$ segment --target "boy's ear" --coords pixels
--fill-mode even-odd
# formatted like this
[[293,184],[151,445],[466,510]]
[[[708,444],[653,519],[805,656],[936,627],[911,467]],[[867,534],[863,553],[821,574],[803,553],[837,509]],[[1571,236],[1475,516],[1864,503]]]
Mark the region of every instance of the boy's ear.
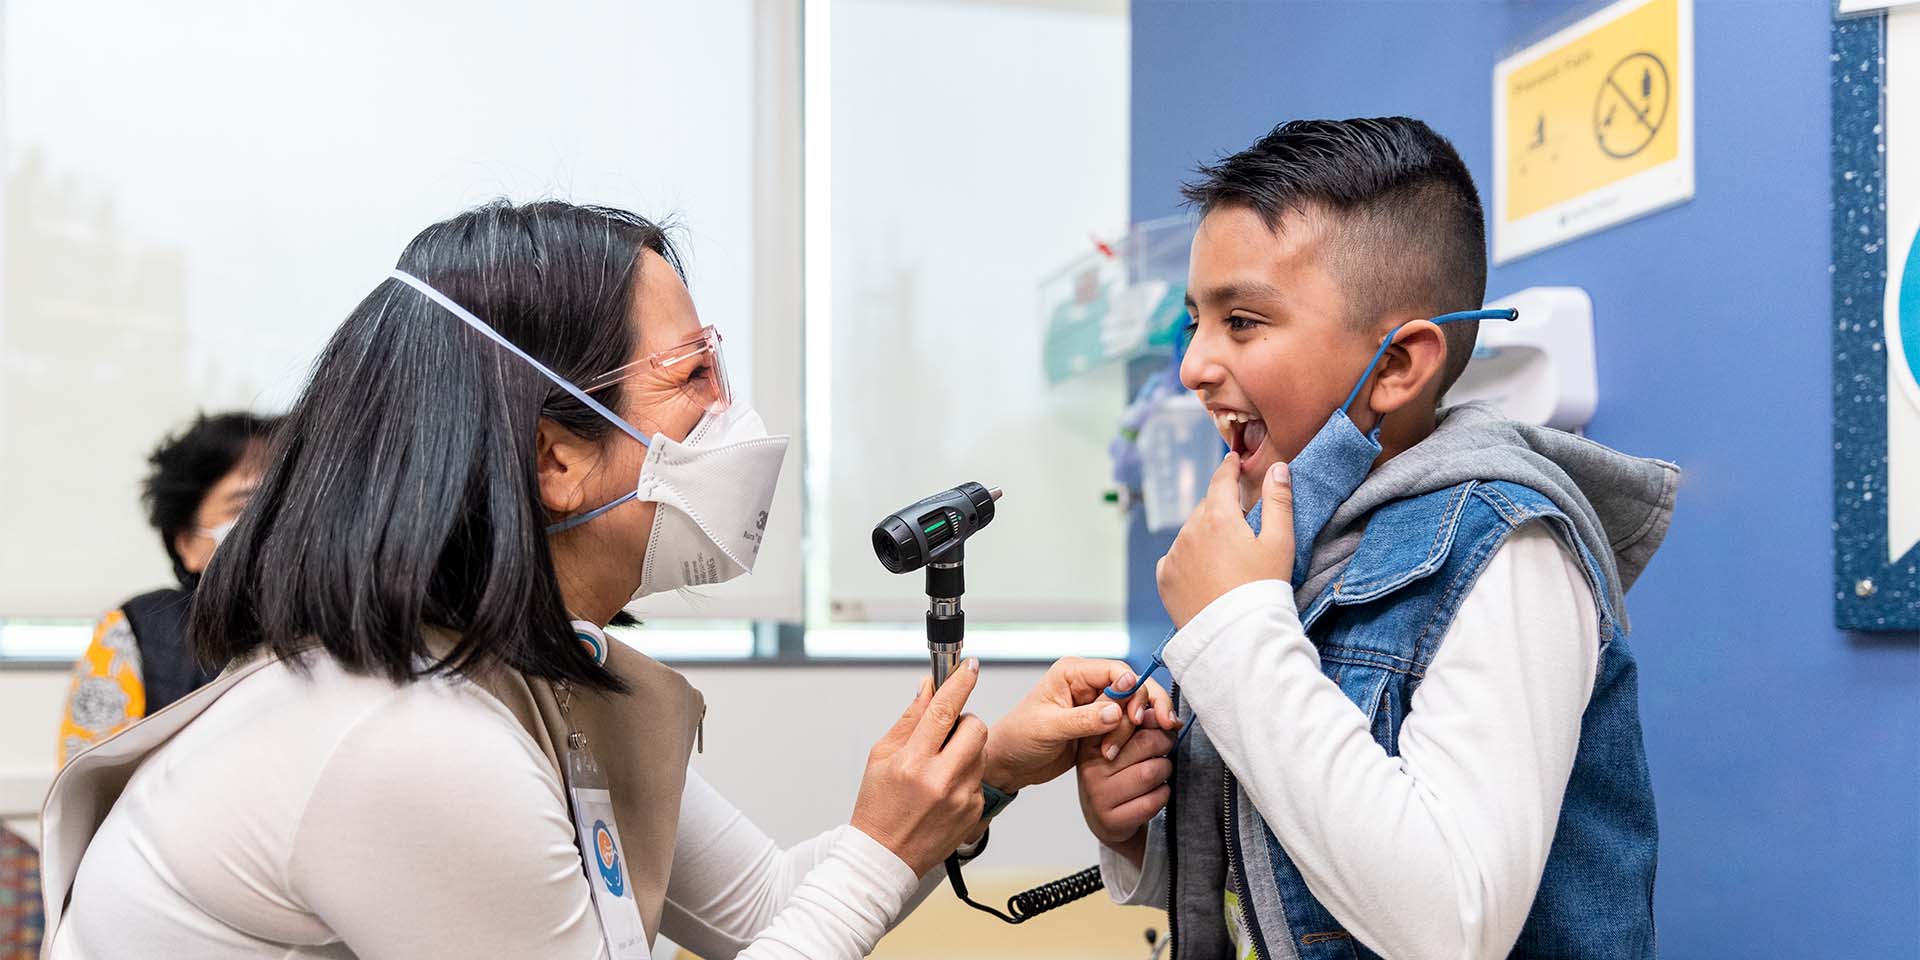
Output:
[[1446,362],[1445,337],[1439,326],[1423,319],[1405,323],[1395,340],[1382,357],[1368,399],[1371,409],[1384,416],[1419,402],[1432,402],[1428,397],[1440,378]]

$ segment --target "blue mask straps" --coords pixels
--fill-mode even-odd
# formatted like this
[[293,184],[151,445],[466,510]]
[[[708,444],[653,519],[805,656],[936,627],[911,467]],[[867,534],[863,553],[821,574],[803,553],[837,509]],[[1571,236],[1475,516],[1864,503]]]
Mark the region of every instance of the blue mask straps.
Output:
[[1103,693],[1109,698],[1124,701],[1136,692],[1156,673],[1164,670],[1166,666],[1163,657],[1164,649],[1174,635],[1171,631],[1168,636],[1157,646],[1152,654],[1145,670],[1136,672],[1137,679],[1134,685],[1126,692],[1120,692],[1109,686]]
[[[1166,669],[1164,658],[1164,650],[1174,637],[1175,632],[1169,632],[1168,636],[1156,647],[1144,671],[1136,671],[1137,679],[1134,685],[1126,692],[1120,692],[1110,687],[1103,691],[1104,695],[1116,701],[1125,701],[1145,685],[1153,675]],[[1175,744],[1168,756],[1177,751],[1194,728],[1198,726],[1198,717],[1194,716],[1193,720],[1184,725],[1175,739]]]
[[546,528],[546,532],[550,535],[574,528],[594,519],[627,502],[638,498],[637,488],[606,504],[582,514],[551,524]]
[[[1504,308],[1454,312],[1433,317],[1428,320],[1437,325],[1459,321],[1495,320],[1514,321],[1518,319],[1518,309]],[[1343,414],[1347,414],[1359,393],[1374,371],[1376,366],[1405,324],[1396,327],[1384,338],[1340,409]]]

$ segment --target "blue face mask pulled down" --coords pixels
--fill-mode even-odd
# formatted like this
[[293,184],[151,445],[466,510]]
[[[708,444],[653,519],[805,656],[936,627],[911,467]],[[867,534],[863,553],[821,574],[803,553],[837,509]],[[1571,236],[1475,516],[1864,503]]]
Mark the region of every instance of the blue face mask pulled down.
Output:
[[[1335,409],[1318,432],[1289,463],[1292,488],[1295,557],[1289,580],[1296,589],[1306,581],[1316,540],[1339,507],[1360,487],[1383,449],[1378,441],[1379,426],[1364,434],[1347,414],[1385,353],[1404,325],[1394,328],[1381,343],[1342,405]],[[1517,320],[1518,310],[1498,309],[1456,312],[1433,317],[1430,322],[1437,324],[1477,320]],[[1167,642],[1163,640],[1140,677],[1142,681],[1164,667],[1163,652]],[[1256,503],[1246,518],[1254,532],[1260,532],[1262,503]],[[1128,695],[1109,689],[1107,695],[1118,700]]]
[[[1370,472],[1382,449],[1378,441],[1379,425],[1365,434],[1352,422],[1348,412],[1403,326],[1394,328],[1382,342],[1343,403],[1290,463],[1294,510],[1295,558],[1289,581],[1296,589],[1306,581],[1315,543],[1339,506],[1352,496]],[[1459,311],[1431,318],[1433,324],[1485,320],[1517,320],[1517,309]],[[1246,518],[1256,533],[1260,530],[1261,505],[1257,502]]]

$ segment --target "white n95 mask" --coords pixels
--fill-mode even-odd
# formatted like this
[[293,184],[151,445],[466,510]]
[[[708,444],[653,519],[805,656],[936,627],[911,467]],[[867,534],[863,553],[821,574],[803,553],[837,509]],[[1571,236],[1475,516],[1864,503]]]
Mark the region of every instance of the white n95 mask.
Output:
[[749,408],[722,404],[708,411],[681,442],[656,433],[651,439],[575,385],[553,372],[469,311],[418,278],[396,269],[389,275],[420,292],[476,330],[530,364],[533,368],[649,449],[634,491],[604,505],[547,527],[549,535],[586,523],[628,501],[640,500],[658,503],[642,567],[642,581],[632,599],[679,588],[721,583],[751,571],[756,562],[789,436],[769,436],[760,417]]
[[[633,498],[658,503],[642,571],[642,581],[633,599],[680,588],[717,584],[750,572],[758,557],[789,436],[769,436],[759,415],[749,408],[735,406],[705,415],[682,444],[657,434],[649,448]],[[578,524],[593,513],[557,524],[553,530]]]

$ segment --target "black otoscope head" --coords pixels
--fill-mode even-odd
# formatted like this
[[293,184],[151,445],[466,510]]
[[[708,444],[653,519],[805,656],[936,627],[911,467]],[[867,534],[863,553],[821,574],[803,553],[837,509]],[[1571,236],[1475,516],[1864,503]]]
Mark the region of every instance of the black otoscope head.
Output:
[[892,573],[907,573],[958,552],[965,539],[992,522],[1002,490],[968,482],[921,500],[887,516],[872,531],[872,541],[878,560]]

